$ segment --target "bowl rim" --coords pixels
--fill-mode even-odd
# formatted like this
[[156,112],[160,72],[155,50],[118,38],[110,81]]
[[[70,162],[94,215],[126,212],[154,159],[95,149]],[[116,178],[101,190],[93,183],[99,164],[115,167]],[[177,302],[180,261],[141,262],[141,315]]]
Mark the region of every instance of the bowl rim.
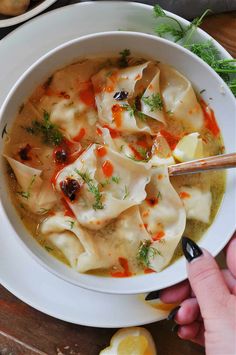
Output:
[[[188,50],[177,44],[156,36],[150,34],[146,34],[138,32],[120,31],[110,31],[106,32],[95,33],[79,37],[66,42],[49,51],[37,60],[21,75],[12,88],[5,99],[0,109],[0,120],[11,99],[11,96],[14,94],[18,87],[37,66],[49,57],[66,48],[76,43],[78,43],[99,37],[116,36],[126,36],[148,38],[156,41],[157,42],[161,42],[171,47],[176,47],[187,55],[195,58],[200,64],[205,66],[213,75],[219,79],[214,70],[203,61]],[[6,219],[13,229],[15,231],[14,236],[23,246],[26,251],[42,266],[55,275],[62,279],[79,287],[98,292],[114,294],[135,294],[153,291],[156,288],[152,286],[142,289],[123,290],[119,292],[105,288],[90,286],[79,281],[68,278],[66,275],[62,275],[60,272],[48,265],[28,247],[24,241],[20,237],[14,226],[8,217],[4,204],[3,209]],[[236,223],[235,222],[231,232],[229,232],[230,235],[226,238],[223,241],[214,252],[212,256],[216,256],[225,246],[232,235],[236,227]],[[182,276],[171,281],[169,281],[168,285],[161,287],[162,288],[171,286],[184,280],[187,276],[186,270],[183,270]],[[137,275],[132,278],[140,278],[144,277],[150,279],[150,286],[154,275],[158,275],[158,273],[155,274]],[[231,99],[235,100],[234,96],[222,79],[221,80],[227,95],[231,95]],[[115,279],[117,284],[122,284],[123,280]],[[227,181],[226,184],[226,188],[225,195],[227,191]]]

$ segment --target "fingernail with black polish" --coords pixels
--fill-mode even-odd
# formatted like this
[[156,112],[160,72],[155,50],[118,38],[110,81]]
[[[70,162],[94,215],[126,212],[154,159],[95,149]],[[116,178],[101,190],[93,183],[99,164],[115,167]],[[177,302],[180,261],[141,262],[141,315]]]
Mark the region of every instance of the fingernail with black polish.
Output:
[[167,320],[174,320],[175,317],[178,311],[181,307],[182,306],[178,306],[176,307],[173,309],[172,309],[167,318]]
[[157,291],[153,291],[147,294],[147,296],[145,298],[146,301],[157,299],[159,299],[160,293],[158,289]]
[[186,237],[182,237],[182,247],[184,255],[188,262],[190,262],[194,259],[197,258],[203,254],[202,250],[201,250],[195,242],[190,239]]
[[179,329],[179,325],[177,324],[175,324],[171,329],[172,332],[177,333]]

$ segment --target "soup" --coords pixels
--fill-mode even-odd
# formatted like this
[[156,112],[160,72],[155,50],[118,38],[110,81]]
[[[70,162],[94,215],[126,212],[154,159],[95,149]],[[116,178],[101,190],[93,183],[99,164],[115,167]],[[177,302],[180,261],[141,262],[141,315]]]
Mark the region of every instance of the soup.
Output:
[[35,238],[48,253],[82,273],[89,272],[116,277],[126,277],[142,273],[159,272],[181,255],[178,245],[183,233],[198,241],[213,221],[221,202],[225,185],[225,176],[223,172],[214,172],[169,178],[167,166],[181,162],[222,153],[224,149],[219,129],[212,110],[195,93],[190,82],[180,73],[166,64],[132,57],[127,49],[118,57],[85,59],[57,71],[35,90],[31,96],[21,107],[5,143],[6,175],[13,202],[24,224]]

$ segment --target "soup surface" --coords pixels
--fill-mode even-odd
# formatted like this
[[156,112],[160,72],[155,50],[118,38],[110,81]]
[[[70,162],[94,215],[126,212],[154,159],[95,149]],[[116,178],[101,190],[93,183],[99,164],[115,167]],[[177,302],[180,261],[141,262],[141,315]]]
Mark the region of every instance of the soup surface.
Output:
[[23,222],[37,241],[51,254],[80,272],[90,272],[117,277],[126,277],[140,273],[159,272],[180,255],[178,245],[183,233],[197,241],[213,221],[218,209],[224,192],[225,176],[223,172],[214,172],[176,177],[169,180],[168,165],[222,153],[224,149],[219,129],[212,110],[195,93],[189,80],[173,68],[162,63],[131,57],[129,50],[124,50],[117,58],[89,58],[73,64],[55,72],[46,82],[39,86],[22,106],[6,140],[4,155],[7,163],[6,174],[13,202]]

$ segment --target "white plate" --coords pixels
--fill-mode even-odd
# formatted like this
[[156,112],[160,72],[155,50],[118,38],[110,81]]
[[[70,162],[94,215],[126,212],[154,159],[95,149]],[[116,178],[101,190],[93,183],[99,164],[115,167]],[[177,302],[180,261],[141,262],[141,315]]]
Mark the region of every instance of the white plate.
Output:
[[7,17],[0,14],[0,28],[12,26],[18,24],[27,20],[33,17],[42,12],[58,0],[43,0],[45,1],[40,1],[40,3],[38,5],[36,4],[24,13],[20,15],[11,17]]
[[[2,220],[2,207],[0,203],[0,243],[1,247],[0,268],[0,281],[7,289],[23,301],[35,308],[43,312],[63,320],[78,324],[102,327],[119,327],[145,324],[165,318],[165,312],[159,312],[143,300],[141,296],[132,295],[126,296],[101,294],[89,291],[72,285],[51,274],[41,266],[15,241],[13,229]],[[152,7],[142,4],[118,2],[105,2],[93,3],[88,2],[69,6],[56,10],[32,20],[10,34],[0,42],[0,80],[1,84],[0,99],[0,105],[13,84],[23,72],[27,68],[37,59],[51,49],[68,40],[90,33],[121,29],[152,33],[155,26],[155,22],[152,12]],[[210,39],[208,35],[200,30],[197,35],[198,39]],[[231,57],[220,45],[215,42],[223,57]],[[177,17],[182,23],[187,22]],[[14,59],[17,52],[17,61]]]

